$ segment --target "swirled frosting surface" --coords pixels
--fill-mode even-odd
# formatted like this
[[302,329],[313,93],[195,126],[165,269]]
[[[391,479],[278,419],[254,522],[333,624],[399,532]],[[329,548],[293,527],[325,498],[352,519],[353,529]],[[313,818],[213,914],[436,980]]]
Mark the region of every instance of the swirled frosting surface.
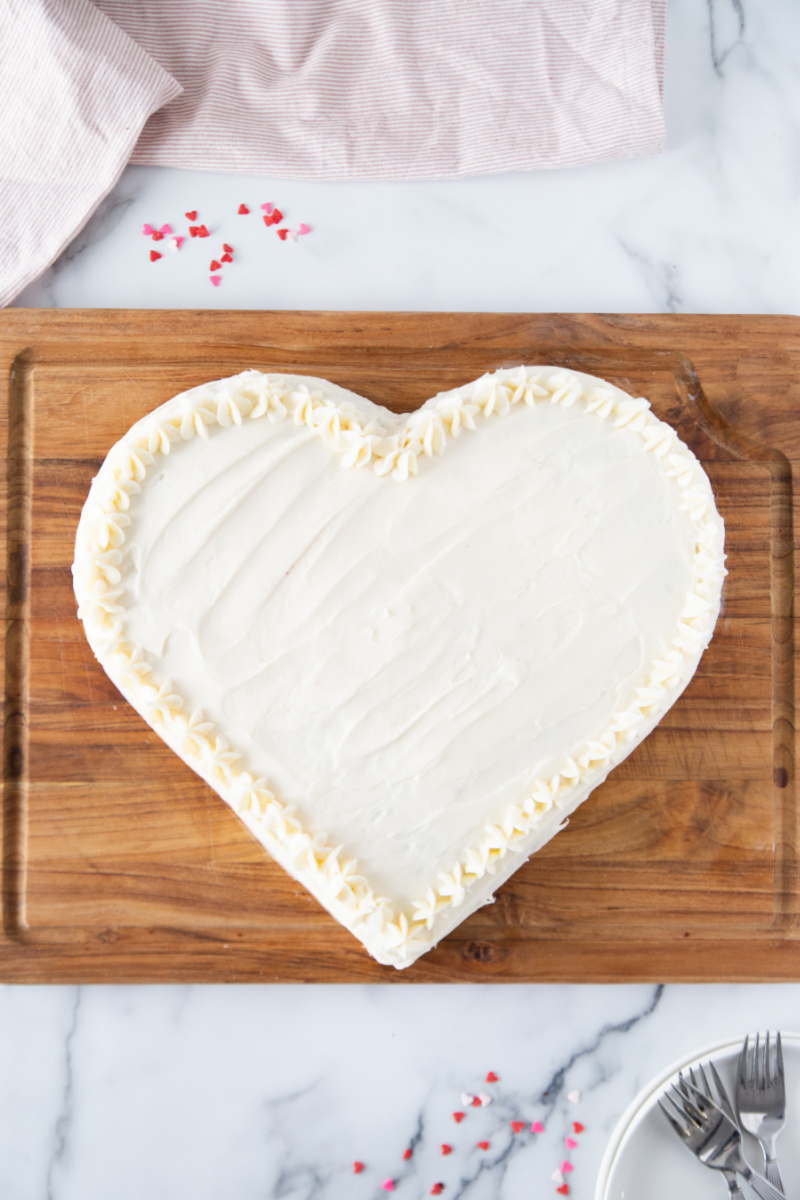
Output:
[[[289,835],[275,816],[265,845],[383,960],[404,966],[490,895],[504,858],[503,829],[523,857],[558,829],[566,815],[648,731],[686,684],[713,629],[722,579],[722,529],[703,471],[670,430],[641,407],[625,422],[614,421],[625,395],[583,375],[522,368],[543,394],[487,414],[485,380],[436,398],[411,418],[397,417],[323,381],[249,373],[178,398],[160,410],[160,428],[186,428],[186,411],[218,413],[202,436],[155,434],[145,418],[109,456],[107,485],[120,483],[120,457],[139,447],[149,458],[125,498],[123,544],[97,536],[97,503],[85,511],[76,554],[76,588],[94,650],[137,707],[151,718],[136,681],[177,700],[161,721],[193,720],[202,739],[233,756],[217,772],[199,767],[195,744],[154,725],[229,800],[256,781],[290,818]],[[101,637],[85,614],[95,558],[113,553],[118,579],[101,576],[119,594]],[[220,395],[245,398],[238,418],[219,418]],[[287,414],[266,403],[261,420],[249,419],[268,385]],[[112,659],[121,652],[123,669],[136,658],[145,672],[123,680]],[[678,653],[674,640],[682,624],[699,635]],[[309,420],[297,398],[316,395],[318,420]],[[507,400],[521,374],[499,373]],[[683,465],[684,482],[664,464],[676,451]],[[615,399],[604,419],[591,396]],[[305,839],[298,860],[287,847]],[[500,877],[523,860],[514,853]],[[395,479],[377,469],[388,460]],[[656,688],[646,705],[640,692]]]

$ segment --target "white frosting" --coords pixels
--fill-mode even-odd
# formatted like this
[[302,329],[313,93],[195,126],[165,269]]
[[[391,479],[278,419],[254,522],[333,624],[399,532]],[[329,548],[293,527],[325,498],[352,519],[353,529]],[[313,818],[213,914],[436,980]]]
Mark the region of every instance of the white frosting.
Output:
[[324,380],[248,372],[180,394],[136,424],[111,450],[91,489],[79,526],[73,572],[80,614],[94,653],[124,695],[171,747],[230,803],[265,847],[383,962],[405,967],[486,900],[503,880],[566,823],[565,819],[653,727],[687,684],[714,629],[724,574],[723,528],[705,472],[671,428],[654,417],[647,403],[589,376],[545,366],[501,371],[433,398],[411,415],[398,416]]

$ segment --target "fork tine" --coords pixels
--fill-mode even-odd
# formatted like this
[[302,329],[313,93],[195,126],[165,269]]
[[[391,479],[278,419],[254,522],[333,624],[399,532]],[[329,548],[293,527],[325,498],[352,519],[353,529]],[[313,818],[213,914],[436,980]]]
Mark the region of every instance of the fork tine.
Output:
[[779,1082],[783,1084],[785,1078],[784,1073],[781,1036],[780,1031],[778,1031],[776,1041],[776,1053],[775,1058],[776,1076]]
[[738,1123],[730,1098],[713,1061],[709,1061],[709,1068],[713,1078],[721,1105],[726,1115],[736,1124]]
[[759,1048],[760,1035],[757,1031],[754,1055],[753,1072],[753,1085],[757,1091],[763,1089],[763,1075],[760,1064]]
[[[701,1090],[711,1099],[713,1100],[714,1096],[707,1079],[702,1063],[699,1063],[697,1068],[698,1074],[702,1084]],[[692,1078],[692,1082],[696,1088],[697,1086],[693,1072],[691,1072]]]
[[738,1064],[737,1079],[739,1087],[743,1089],[747,1089],[747,1070],[749,1043],[749,1035],[746,1036],[740,1052]]
[[658,1104],[670,1124],[678,1135],[685,1141],[691,1136],[689,1131],[684,1129],[672,1115],[660,1099]]
[[[667,1092],[666,1097],[686,1119],[699,1128],[703,1122],[703,1116],[686,1093],[682,1093],[672,1084],[672,1089],[678,1097],[677,1101]],[[684,1079],[683,1082],[684,1087],[688,1088],[690,1086]]]

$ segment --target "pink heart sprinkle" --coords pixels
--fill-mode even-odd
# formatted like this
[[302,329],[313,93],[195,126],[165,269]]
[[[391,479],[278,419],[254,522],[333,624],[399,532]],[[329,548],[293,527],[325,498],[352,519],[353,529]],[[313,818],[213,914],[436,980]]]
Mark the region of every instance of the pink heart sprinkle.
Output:
[[531,1126],[531,1131],[535,1133],[544,1133],[544,1128],[540,1121],[535,1121]]
[[214,287],[218,287],[221,281],[221,277],[218,275],[210,275],[210,281]]
[[298,235],[304,235],[309,233],[310,229],[305,223],[301,223],[299,226],[297,231]]
[[573,1138],[568,1136],[564,1138],[566,1149],[571,1150],[577,1148],[578,1144]]
[[382,1190],[389,1192],[393,1191],[395,1187],[394,1181],[390,1178],[383,1181],[381,1185]]
[[260,206],[263,211],[269,216],[272,212],[274,207],[272,203],[267,203]]
[[178,250],[184,241],[185,237],[176,235],[171,238],[171,247],[176,250]]
[[143,224],[142,234],[149,236],[153,234],[154,230],[149,224]]
[[163,224],[159,231],[163,235],[168,235],[172,234],[172,230],[170,224]]
[[560,1165],[560,1169],[563,1174],[567,1174],[573,1171],[574,1169],[573,1165],[569,1162],[565,1160]]

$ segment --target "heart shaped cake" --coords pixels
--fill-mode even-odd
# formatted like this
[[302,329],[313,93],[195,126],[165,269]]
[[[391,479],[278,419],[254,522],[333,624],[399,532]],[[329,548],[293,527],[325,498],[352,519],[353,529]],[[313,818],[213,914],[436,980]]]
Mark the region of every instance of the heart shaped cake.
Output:
[[714,630],[724,574],[723,526],[699,461],[647,404],[594,377],[552,367],[521,367],[497,372],[431,399],[411,415],[397,415],[322,379],[249,371],[181,393],[135,424],[110,451],[93,483],[79,523],[73,572],[79,610],[92,650],[121,693],[173,750],[217,791],[276,860],[383,963],[406,967],[483,903],[520,864],[565,826],[569,814],[652,729],[688,683]]

